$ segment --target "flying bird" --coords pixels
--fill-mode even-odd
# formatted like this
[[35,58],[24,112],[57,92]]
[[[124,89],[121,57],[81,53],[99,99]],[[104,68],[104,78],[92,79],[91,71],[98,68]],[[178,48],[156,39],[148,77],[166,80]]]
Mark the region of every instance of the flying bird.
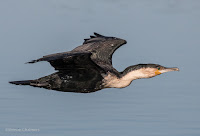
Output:
[[65,92],[88,93],[94,92],[106,88],[123,88],[129,86],[133,80],[144,78],[151,78],[160,74],[172,71],[179,71],[179,68],[170,68],[166,67],[156,64],[139,64],[127,67],[124,71],[120,72],[115,69],[112,65],[112,55],[118,48],[127,43],[126,40],[120,39],[120,38],[104,36],[94,32],[94,36],[90,36],[90,38],[84,40],[83,44],[77,47],[71,51],[61,53],[51,54],[35,60],[31,61],[27,63],[34,63],[42,61],[46,61],[50,63],[54,67],[57,72],[50,75],[33,80],[13,81],[9,82],[12,84],[21,85],[26,85],[60,91]]

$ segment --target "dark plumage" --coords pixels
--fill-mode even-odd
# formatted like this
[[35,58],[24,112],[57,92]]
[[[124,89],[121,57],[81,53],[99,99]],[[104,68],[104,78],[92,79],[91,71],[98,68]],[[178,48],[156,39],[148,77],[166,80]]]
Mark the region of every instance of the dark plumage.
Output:
[[126,44],[125,40],[114,37],[109,37],[94,33],[94,35],[84,41],[83,45],[77,47],[71,51],[67,52],[53,54],[45,56],[36,60],[31,61],[27,63],[34,63],[42,61],[47,61],[54,67],[57,72],[47,76],[35,80],[13,81],[9,83],[20,85],[27,85],[60,91],[66,92],[70,92],[87,93],[96,91],[104,88],[108,88],[112,87],[119,88],[126,87],[135,79],[152,77],[160,74],[155,72],[159,69],[164,70],[163,72],[174,71],[179,70],[175,68],[168,68],[155,64],[140,64],[128,67],[122,72],[118,72],[112,65],[112,56],[116,49],[117,49],[124,44]]

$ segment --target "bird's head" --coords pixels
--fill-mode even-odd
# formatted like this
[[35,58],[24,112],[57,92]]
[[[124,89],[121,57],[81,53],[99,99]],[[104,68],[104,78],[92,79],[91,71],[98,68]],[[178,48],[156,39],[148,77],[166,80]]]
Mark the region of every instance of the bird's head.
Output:
[[166,67],[156,64],[140,64],[132,66],[131,66],[127,68],[122,72],[122,76],[125,78],[134,80],[135,79],[146,78],[150,78],[161,74],[164,73],[172,71],[179,71],[179,68],[174,68],[176,67],[170,68]]
[[150,78],[164,73],[172,71],[179,71],[179,68],[174,68],[176,67],[170,68],[166,67],[156,64],[147,64],[147,67],[142,68],[140,69],[145,79],[146,78]]

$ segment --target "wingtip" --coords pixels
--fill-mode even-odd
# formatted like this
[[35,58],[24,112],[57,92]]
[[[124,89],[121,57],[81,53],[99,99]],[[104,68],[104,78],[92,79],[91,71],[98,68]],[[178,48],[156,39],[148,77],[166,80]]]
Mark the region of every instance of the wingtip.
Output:
[[30,64],[38,62],[37,60],[33,60],[31,61],[24,63],[26,64]]
[[98,37],[102,37],[104,36],[98,33],[94,32],[94,35]]
[[10,84],[14,84],[14,82],[13,81],[9,81]]
[[21,85],[31,85],[29,84],[35,80],[24,80],[22,81],[9,81],[10,84]]
[[21,85],[16,81],[9,81],[10,84]]
[[95,36],[90,35],[90,38],[95,38]]

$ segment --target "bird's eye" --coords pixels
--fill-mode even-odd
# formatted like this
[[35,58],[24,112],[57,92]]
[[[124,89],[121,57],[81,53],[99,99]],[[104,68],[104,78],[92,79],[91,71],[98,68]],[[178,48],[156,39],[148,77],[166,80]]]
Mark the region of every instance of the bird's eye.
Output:
[[159,70],[160,70],[160,67],[156,68]]

